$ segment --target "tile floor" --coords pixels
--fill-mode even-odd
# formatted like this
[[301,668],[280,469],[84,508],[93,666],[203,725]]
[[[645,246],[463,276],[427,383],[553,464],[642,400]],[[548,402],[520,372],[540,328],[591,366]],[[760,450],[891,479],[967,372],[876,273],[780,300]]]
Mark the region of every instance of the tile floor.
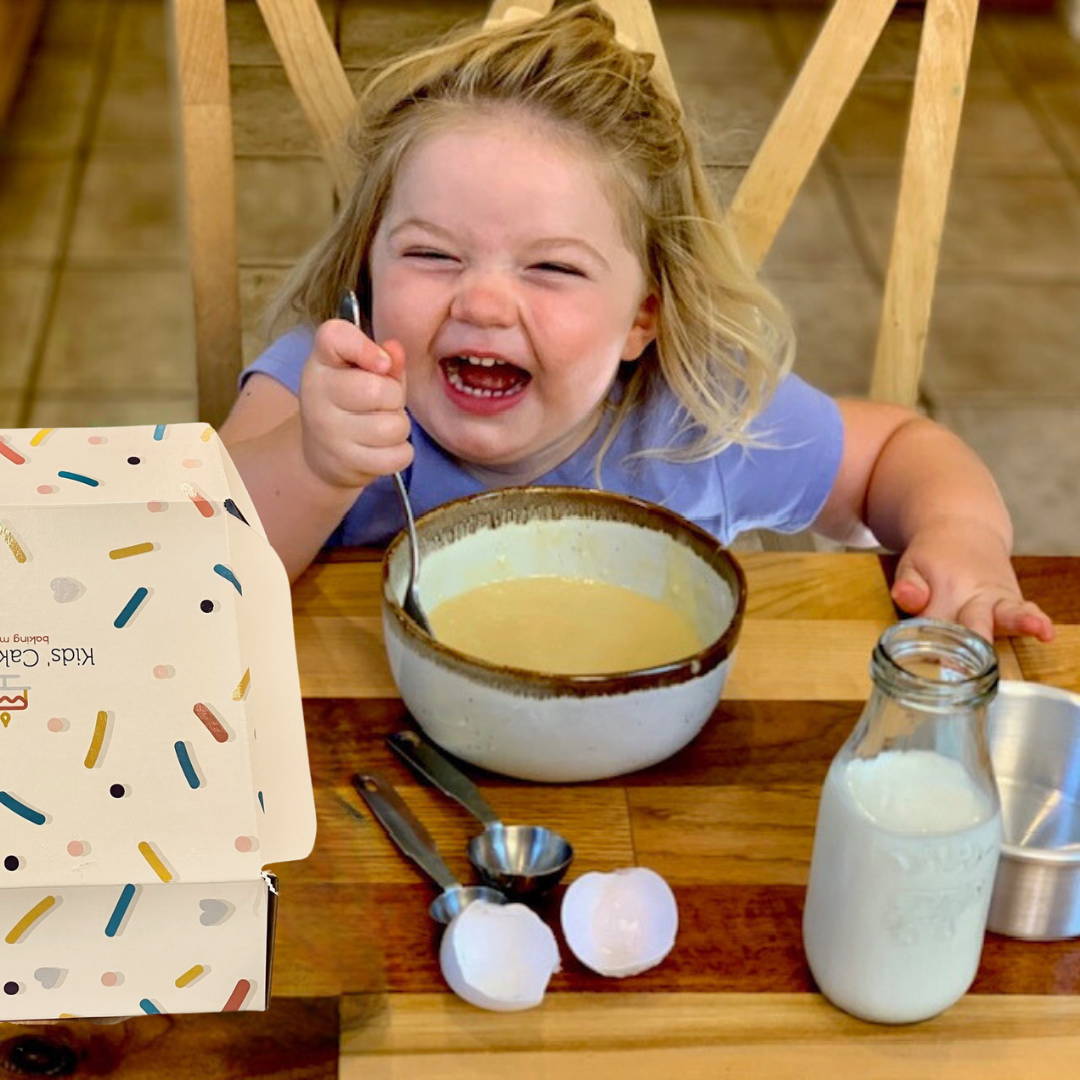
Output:
[[[170,104],[164,0],[52,0],[23,88],[0,142],[0,425],[123,424],[195,419],[192,325],[179,204],[174,124]],[[1030,553],[1080,553],[1080,50],[1050,16],[1010,15],[991,10],[980,19],[924,378],[925,408],[971,441],[993,467],[1017,520],[1017,550]],[[793,311],[800,333],[799,370],[832,392],[866,391],[903,127],[918,30],[914,16],[901,10],[890,25],[768,260],[766,274]],[[251,0],[229,0],[246,355],[259,349],[258,312],[288,266],[326,223],[333,207],[330,186]],[[658,21],[684,101],[702,129],[707,159],[721,191],[729,191],[745,166],[814,32],[820,13],[803,7],[655,0]],[[321,0],[324,14],[350,69],[483,11],[483,0]]]

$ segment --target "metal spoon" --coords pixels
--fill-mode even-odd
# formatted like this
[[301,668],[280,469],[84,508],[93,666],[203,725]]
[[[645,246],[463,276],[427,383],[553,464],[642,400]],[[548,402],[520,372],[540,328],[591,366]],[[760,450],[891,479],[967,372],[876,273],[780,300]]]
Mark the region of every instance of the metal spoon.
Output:
[[[410,570],[402,605],[407,615],[431,636],[435,635],[420,603],[417,591],[420,570],[419,559],[419,547],[412,508],[401,473],[396,471],[393,476],[397,493],[405,516],[410,546]],[[343,294],[339,306],[339,317],[354,324],[357,328],[361,330],[360,309],[355,292],[347,289]]]
[[553,887],[564,875],[573,858],[573,848],[563,837],[546,827],[521,825],[505,826],[473,783],[431,744],[412,731],[403,731],[387,736],[392,749],[439,790],[458,802],[484,825],[484,832],[468,841],[468,857],[484,881],[514,898],[539,894]]
[[508,901],[500,891],[483,886],[466,886],[461,884],[438,853],[431,836],[387,781],[376,774],[356,774],[353,778],[353,785],[372,813],[383,826],[398,848],[441,888],[441,892],[429,906],[429,913],[436,921],[447,924],[473,901],[482,900],[495,904],[504,904]]

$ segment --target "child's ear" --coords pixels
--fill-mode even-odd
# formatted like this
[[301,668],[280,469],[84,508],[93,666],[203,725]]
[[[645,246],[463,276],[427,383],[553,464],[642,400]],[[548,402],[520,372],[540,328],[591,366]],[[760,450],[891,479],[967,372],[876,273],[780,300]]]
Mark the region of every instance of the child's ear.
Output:
[[641,302],[624,345],[621,355],[623,361],[636,361],[645,349],[656,337],[659,305],[657,297],[650,293]]

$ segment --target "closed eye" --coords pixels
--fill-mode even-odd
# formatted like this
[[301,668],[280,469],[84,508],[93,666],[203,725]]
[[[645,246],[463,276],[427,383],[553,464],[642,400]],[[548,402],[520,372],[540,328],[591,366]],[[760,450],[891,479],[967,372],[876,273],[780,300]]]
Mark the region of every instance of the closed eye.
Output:
[[405,250],[404,256],[408,258],[417,258],[426,260],[441,261],[454,261],[455,257],[440,251],[428,249]]
[[544,263],[535,264],[535,268],[547,272],[552,272],[564,274],[572,276],[585,276],[583,272],[577,268],[571,265],[552,262],[542,262]]

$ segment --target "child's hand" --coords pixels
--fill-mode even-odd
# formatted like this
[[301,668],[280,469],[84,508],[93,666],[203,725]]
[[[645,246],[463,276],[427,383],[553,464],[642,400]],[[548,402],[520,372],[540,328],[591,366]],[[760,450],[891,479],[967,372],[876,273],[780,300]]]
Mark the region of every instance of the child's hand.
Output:
[[341,319],[332,319],[320,325],[302,375],[300,397],[303,453],[310,468],[327,483],[336,487],[363,488],[377,476],[388,475],[409,466],[414,452],[408,441],[410,422],[405,410],[405,357],[400,343],[388,340],[381,349],[356,327]]
[[960,623],[991,641],[995,635],[1029,635],[1045,642],[1052,640],[1054,633],[1051,621],[1034,602],[1024,601],[1004,543],[997,533],[979,522],[968,519],[941,519],[916,533],[900,559],[891,593],[894,602],[908,614],[936,617]]

